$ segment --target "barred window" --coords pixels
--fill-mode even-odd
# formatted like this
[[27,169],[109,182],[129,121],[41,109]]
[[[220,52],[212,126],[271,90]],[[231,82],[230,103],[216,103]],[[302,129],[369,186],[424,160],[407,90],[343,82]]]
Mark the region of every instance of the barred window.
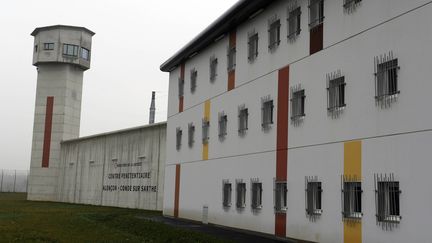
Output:
[[238,130],[239,134],[243,134],[244,135],[248,129],[248,109],[243,105],[239,107],[238,115],[239,119],[238,118],[239,123],[238,126]]
[[218,121],[219,129],[219,136],[220,138],[224,138],[227,134],[227,116],[224,112],[220,112],[219,115]]
[[180,150],[181,146],[182,135],[182,131],[180,127],[177,127],[176,130],[176,149],[179,150]]
[[292,40],[294,39],[300,34],[301,30],[301,7],[297,6],[297,4],[296,4],[292,6],[294,7],[289,8],[288,11],[288,20],[287,18],[288,26],[288,39]]
[[309,28],[312,29],[317,26],[323,23],[324,17],[324,0],[309,0]]
[[308,216],[312,216],[321,215],[322,211],[321,200],[322,191],[321,182],[315,180],[317,179],[314,178],[307,178],[306,181],[306,213]]
[[267,100],[268,98],[266,99],[262,99],[262,128],[266,129],[270,127],[271,124],[273,124],[273,108],[274,110],[273,100]]
[[230,207],[231,205],[231,201],[232,187],[231,183],[227,180],[224,180],[223,183],[223,206],[226,207]]
[[399,68],[398,63],[398,59],[393,57],[393,53],[391,52],[387,55],[382,56],[378,57],[375,57],[375,97],[377,104],[382,105],[386,105],[396,100],[397,96],[400,92],[398,88],[398,72]]
[[330,74],[327,75],[327,106],[328,112],[332,113],[340,111],[342,108],[346,106],[345,101],[345,85],[346,85],[344,76],[341,76],[339,71],[334,73]]
[[191,93],[194,93],[196,89],[197,83],[197,76],[198,74],[196,69],[194,67],[190,72],[190,87]]
[[343,6],[345,10],[350,12],[354,10],[361,1],[362,0],[344,0],[343,5]]
[[287,185],[286,181],[276,181],[275,184],[275,199],[274,197],[275,211],[277,212],[286,211],[287,207]]
[[244,182],[240,180],[236,182],[236,207],[239,208],[245,208],[246,204],[246,183],[244,183]]
[[232,71],[235,70],[236,64],[236,50],[235,46],[229,46],[228,49],[227,53],[228,65],[227,67],[228,71]]
[[399,182],[394,180],[394,174],[387,175],[379,174],[375,174],[375,195],[376,211],[376,215],[377,223],[382,225],[383,228],[387,229],[391,229],[395,223],[399,223],[401,219],[400,212],[400,196],[401,192],[399,188]]
[[217,74],[217,69],[218,59],[216,57],[212,56],[210,59],[210,81],[213,82],[216,80]]
[[89,50],[85,48],[81,48],[81,58],[88,61],[90,60],[90,50]]
[[193,123],[189,123],[188,126],[188,143],[189,147],[192,147],[194,142],[195,127]]
[[208,119],[204,118],[202,121],[202,142],[203,144],[207,144],[209,140],[209,131],[210,123]]
[[54,43],[44,43],[44,50],[54,50]]
[[183,97],[184,95],[184,79],[180,78],[179,77],[178,84],[178,93],[179,97]]
[[271,50],[274,50],[280,43],[280,25],[281,27],[280,21],[281,20],[276,17],[272,18],[274,19],[269,20],[269,26],[268,30],[269,42],[268,48]]
[[63,55],[68,56],[74,57],[78,57],[78,54],[79,46],[75,45],[67,44],[63,44]]
[[251,63],[252,62],[257,58],[258,54],[258,33],[257,33],[254,31],[253,31],[249,33],[248,42],[248,59]]
[[296,89],[298,90],[292,89],[291,94],[292,92],[291,105],[291,120],[294,121],[299,121],[301,118],[305,116],[305,90],[303,89]]
[[261,209],[262,207],[262,183],[257,181],[252,181],[251,184],[252,189],[251,196],[251,201],[252,201],[251,205],[252,209]]
[[342,215],[344,219],[360,219],[362,216],[362,192],[361,182],[353,178],[343,176],[342,183],[342,201],[343,199],[342,207],[343,205],[342,211]]

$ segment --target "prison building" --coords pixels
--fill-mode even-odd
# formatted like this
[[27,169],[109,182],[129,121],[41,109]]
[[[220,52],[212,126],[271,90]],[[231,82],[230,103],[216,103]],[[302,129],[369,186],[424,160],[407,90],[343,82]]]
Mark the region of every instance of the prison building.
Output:
[[151,124],[143,126],[84,137],[79,137],[83,80],[84,71],[90,69],[92,37],[95,33],[83,27],[55,25],[35,29],[32,33],[34,37],[33,56],[33,63],[37,68],[37,89],[30,172],[28,180],[28,200],[52,201],[156,210],[162,210],[163,186],[165,163],[166,131],[166,122],[154,123],[155,103],[155,94],[152,95]]
[[159,69],[169,73],[169,93],[164,200],[163,215],[209,223],[281,237],[316,242],[429,242],[431,191],[428,185],[432,166],[428,159],[432,140],[432,117],[427,107],[432,101],[432,84],[429,77],[432,33],[430,26],[432,11],[432,1],[416,0],[407,1],[399,0],[318,0],[254,1],[240,0],[162,65]]

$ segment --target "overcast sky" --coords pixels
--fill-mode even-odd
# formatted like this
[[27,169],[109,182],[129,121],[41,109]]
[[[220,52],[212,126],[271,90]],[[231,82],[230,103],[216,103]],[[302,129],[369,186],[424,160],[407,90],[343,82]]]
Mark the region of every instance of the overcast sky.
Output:
[[102,1],[76,0],[72,1],[56,0],[14,0],[2,2],[0,10],[0,45],[1,49],[0,64],[0,169],[29,169],[36,88],[36,69],[32,64],[33,37],[29,34],[37,27],[60,24],[82,26],[97,33],[93,38],[91,69],[85,72],[84,79],[80,136],[84,136],[109,131],[147,124],[151,95],[151,91],[156,90],[156,122],[166,120],[167,106],[168,74],[160,71],[159,66],[237,1],[235,0],[180,0],[151,1],[137,0],[106,0]]

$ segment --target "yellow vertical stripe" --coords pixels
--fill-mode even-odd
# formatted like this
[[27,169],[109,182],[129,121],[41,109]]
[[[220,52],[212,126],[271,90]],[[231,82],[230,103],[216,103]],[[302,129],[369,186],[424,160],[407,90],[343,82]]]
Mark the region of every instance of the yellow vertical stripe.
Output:
[[205,102],[204,113],[204,118],[208,119],[209,121],[210,117],[210,100],[208,100]]
[[202,159],[203,160],[208,160],[208,152],[209,154],[208,148],[208,144],[203,144]]
[[[351,142],[346,142],[344,145],[344,175],[354,176],[361,179],[362,173],[362,141],[353,141]],[[354,222],[344,221],[344,243],[362,243],[362,221]]]
[[[207,100],[204,105],[204,118],[209,121],[210,119],[210,107],[211,105],[210,100]],[[204,160],[208,160],[209,151],[209,147],[208,143],[204,144],[203,143],[202,155],[202,159]]]
[[346,142],[344,145],[344,174],[347,175],[355,176],[359,178],[361,178],[361,155],[362,145],[361,141],[353,141],[351,142]]

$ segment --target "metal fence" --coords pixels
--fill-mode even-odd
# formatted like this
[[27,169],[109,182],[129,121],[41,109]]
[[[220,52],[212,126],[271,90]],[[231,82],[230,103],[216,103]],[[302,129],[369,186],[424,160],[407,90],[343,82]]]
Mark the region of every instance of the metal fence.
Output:
[[0,170],[0,192],[27,192],[28,181],[28,177],[29,171],[25,170]]

